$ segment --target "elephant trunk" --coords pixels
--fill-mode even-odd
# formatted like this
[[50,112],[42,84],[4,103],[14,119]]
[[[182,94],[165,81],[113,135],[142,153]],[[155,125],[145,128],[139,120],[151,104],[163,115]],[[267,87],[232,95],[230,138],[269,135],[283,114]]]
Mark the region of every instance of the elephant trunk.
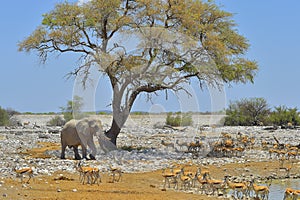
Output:
[[109,151],[117,150],[117,149],[116,145],[111,142],[110,138],[106,137],[106,135],[102,132],[98,131],[100,132],[96,132],[96,136],[97,138],[101,149],[106,153],[111,152]]

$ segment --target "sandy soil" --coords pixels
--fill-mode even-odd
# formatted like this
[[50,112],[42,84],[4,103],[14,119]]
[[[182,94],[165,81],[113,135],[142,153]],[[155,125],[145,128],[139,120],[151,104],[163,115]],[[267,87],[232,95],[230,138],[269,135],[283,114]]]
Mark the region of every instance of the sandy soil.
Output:
[[[103,199],[118,200],[137,199],[141,200],[170,199],[187,199],[191,200],[208,199],[223,199],[219,197],[209,197],[205,195],[186,193],[181,190],[177,191],[172,189],[163,190],[163,185],[162,170],[145,173],[137,173],[123,174],[122,179],[120,182],[111,183],[111,178],[106,173],[102,173],[102,181],[99,185],[95,184],[91,185],[82,185],[79,181],[79,174],[77,173],[72,174],[67,172],[61,171],[57,172],[51,176],[35,176],[33,180],[31,180],[29,184],[22,184],[18,178],[10,178],[1,180],[0,194],[2,199],[33,199],[38,200],[42,199],[57,200],[71,199],[75,200],[90,199]],[[263,176],[269,175],[271,173],[287,173],[279,169],[280,165],[278,161],[271,161],[269,162],[249,162],[242,164],[228,164],[220,166],[209,165],[208,168],[213,178],[218,179],[222,179],[224,175],[239,176],[241,173],[252,174]],[[31,155],[35,155],[35,157],[43,157],[43,152],[49,149],[59,148],[59,144],[44,144],[43,147],[32,149],[27,151],[26,154]],[[190,165],[186,162],[186,170],[196,171],[196,166]],[[299,166],[295,166],[292,170],[295,171],[299,170]]]

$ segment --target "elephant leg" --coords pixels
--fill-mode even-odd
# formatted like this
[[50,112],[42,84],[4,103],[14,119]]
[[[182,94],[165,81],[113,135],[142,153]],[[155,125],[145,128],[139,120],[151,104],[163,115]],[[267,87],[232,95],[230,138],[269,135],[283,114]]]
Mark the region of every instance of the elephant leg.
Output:
[[81,160],[81,156],[79,154],[78,150],[78,146],[73,146],[73,150],[75,155],[75,159],[77,160]]
[[96,158],[95,157],[97,153],[96,147],[93,141],[93,137],[92,139],[88,141],[88,145],[92,151],[91,155],[90,153],[89,155],[90,159],[95,160]]
[[66,146],[63,142],[62,144],[61,155],[61,159],[65,159],[65,152],[67,145]]
[[81,145],[82,147],[82,157],[86,159],[87,159],[87,147],[83,145]]
[[90,161],[91,160],[96,160],[96,158],[91,154],[89,154]]

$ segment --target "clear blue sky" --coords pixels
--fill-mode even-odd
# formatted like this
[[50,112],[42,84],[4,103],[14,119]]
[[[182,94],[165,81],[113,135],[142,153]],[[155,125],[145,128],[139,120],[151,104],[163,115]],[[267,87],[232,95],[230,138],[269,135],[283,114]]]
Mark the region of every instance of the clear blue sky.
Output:
[[[217,0],[216,4],[223,5],[224,10],[234,13],[234,19],[238,25],[237,30],[248,39],[251,46],[246,56],[257,61],[260,67],[254,84],[238,85],[233,85],[225,90],[227,102],[249,97],[263,97],[267,100],[271,107],[281,105],[300,108],[300,94],[298,90],[300,71],[300,39],[299,35],[300,29],[300,0],[269,0],[264,1],[258,0],[239,1],[233,0]],[[12,0],[3,2],[0,11],[1,26],[0,73],[0,106],[4,108],[12,108],[21,112],[42,112],[59,111],[59,107],[65,105],[67,100],[72,99],[74,80],[65,80],[64,75],[71,71],[76,61],[72,55],[63,55],[59,58],[53,57],[44,65],[40,65],[38,57],[34,53],[28,54],[17,51],[17,43],[29,35],[41,22],[42,14],[52,10],[55,4],[62,1],[56,0],[37,1],[33,0]],[[162,98],[154,97],[154,105],[142,103],[136,103],[134,109],[147,111],[158,109],[170,111],[178,109],[178,103],[176,99],[166,101]],[[105,106],[110,103],[111,96],[109,84],[102,78],[98,86],[96,98],[96,110],[110,109]],[[196,87],[194,89],[202,111],[210,110],[210,97],[206,91],[201,92]]]

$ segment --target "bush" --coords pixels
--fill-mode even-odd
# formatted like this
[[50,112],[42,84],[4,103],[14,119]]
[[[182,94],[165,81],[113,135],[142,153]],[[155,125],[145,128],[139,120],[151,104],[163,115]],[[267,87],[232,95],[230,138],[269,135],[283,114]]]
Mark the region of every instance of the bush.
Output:
[[74,96],[74,100],[72,101],[68,101],[66,107],[60,107],[61,110],[64,116],[65,121],[67,122],[73,119],[73,114],[76,114],[76,118],[82,118],[84,117],[81,111],[83,105],[82,98],[78,96]]
[[193,121],[192,120],[192,114],[190,113],[183,113],[185,114],[180,113],[176,113],[176,115],[171,114],[173,113],[168,113],[167,116],[166,120],[166,124],[172,126],[188,126],[192,125]]
[[268,116],[269,118],[270,109],[265,99],[263,98],[252,98],[248,99],[243,99],[239,101],[229,103],[229,107],[226,111],[225,123],[224,124],[228,126],[244,126],[259,125],[264,124],[264,125],[268,124],[269,121]]
[[56,116],[52,118],[47,124],[51,126],[63,126],[65,124],[65,120],[60,116]]
[[0,106],[0,126],[4,126],[9,125],[9,116],[6,110],[1,108]]
[[8,115],[9,118],[13,116],[13,115],[17,115],[21,113],[11,108],[7,108],[6,111]]
[[279,107],[275,107],[275,111],[273,111],[270,115],[270,122],[274,125],[282,126],[284,125],[288,125],[286,124],[291,123],[294,125],[299,125],[300,123],[300,119],[299,115],[298,110],[297,108],[288,108],[285,106],[277,106]]

